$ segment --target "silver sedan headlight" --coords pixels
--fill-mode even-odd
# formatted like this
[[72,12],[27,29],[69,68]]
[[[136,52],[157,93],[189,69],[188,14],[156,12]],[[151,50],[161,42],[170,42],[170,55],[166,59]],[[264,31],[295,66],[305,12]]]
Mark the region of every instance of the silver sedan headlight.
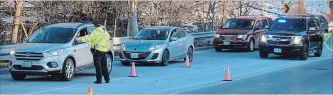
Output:
[[126,48],[125,44],[121,44],[121,50],[125,51],[126,49]]
[[164,44],[158,44],[160,45],[155,45],[150,47],[148,50],[151,51],[156,50],[161,48]]
[[16,53],[15,49],[11,49],[13,50],[10,50],[10,55],[15,55]]
[[218,38],[220,37],[220,34],[214,34],[216,35],[213,37]]
[[54,50],[46,52],[46,55],[49,56],[57,56],[62,54],[64,50],[65,49],[56,49],[58,50]]

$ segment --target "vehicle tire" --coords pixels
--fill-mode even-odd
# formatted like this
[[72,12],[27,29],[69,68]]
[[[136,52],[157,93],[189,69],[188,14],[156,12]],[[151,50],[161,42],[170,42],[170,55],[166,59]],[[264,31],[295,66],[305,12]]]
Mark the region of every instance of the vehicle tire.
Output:
[[260,56],[260,58],[268,58],[268,53],[264,51],[260,50],[259,52]]
[[169,62],[170,54],[169,56],[169,51],[168,50],[164,50],[162,57],[162,61],[161,61],[160,65],[165,66],[167,66]]
[[[189,57],[189,62],[192,62],[193,58],[193,48],[191,47],[189,47],[187,53],[187,54]],[[184,61],[186,61],[186,57],[185,56]]]
[[107,61],[107,66],[109,75],[110,74],[112,70],[112,69],[113,65],[112,67],[113,59],[112,55],[108,54],[106,55]]
[[317,52],[315,53],[314,54],[315,57],[321,57],[322,54],[323,44],[320,40],[319,46],[320,45],[317,49]]
[[69,81],[73,78],[75,70],[75,66],[73,60],[69,58],[67,58],[64,63],[62,68],[61,79],[65,81]]
[[24,80],[26,76],[27,75],[21,74],[19,74],[11,73],[11,77],[15,80]]
[[254,51],[255,44],[253,39],[250,39],[250,41],[247,48],[247,51],[252,52]]
[[222,50],[222,48],[216,47],[215,48],[216,53],[217,52],[221,52]]
[[130,62],[121,62],[122,65],[126,66],[130,66]]
[[301,60],[307,60],[308,54],[308,45],[306,43],[301,50],[301,52],[299,58]]

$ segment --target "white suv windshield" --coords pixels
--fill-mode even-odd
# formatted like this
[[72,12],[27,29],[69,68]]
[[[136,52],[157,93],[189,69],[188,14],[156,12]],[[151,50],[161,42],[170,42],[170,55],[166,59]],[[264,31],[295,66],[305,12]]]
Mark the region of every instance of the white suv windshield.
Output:
[[31,37],[27,42],[28,43],[66,43],[70,41],[73,37],[75,34],[75,29],[69,28],[52,27],[47,27],[49,28],[43,28],[37,31]]

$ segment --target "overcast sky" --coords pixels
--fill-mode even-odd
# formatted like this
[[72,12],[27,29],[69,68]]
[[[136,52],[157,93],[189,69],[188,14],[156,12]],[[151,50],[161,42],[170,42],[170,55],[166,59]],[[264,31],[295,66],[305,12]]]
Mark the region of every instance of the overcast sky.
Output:
[[328,5],[328,1],[326,0],[306,0],[306,6],[308,7],[306,7],[309,11],[310,13],[311,11],[315,14],[320,14],[320,12],[324,12],[325,13],[330,14],[330,10]]

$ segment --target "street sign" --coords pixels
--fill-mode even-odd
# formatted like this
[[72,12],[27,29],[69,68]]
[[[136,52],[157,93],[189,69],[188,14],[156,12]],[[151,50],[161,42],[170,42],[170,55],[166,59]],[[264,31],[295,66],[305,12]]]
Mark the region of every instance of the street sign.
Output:
[[288,12],[290,9],[290,4],[284,4],[283,9],[284,13],[288,13]]

